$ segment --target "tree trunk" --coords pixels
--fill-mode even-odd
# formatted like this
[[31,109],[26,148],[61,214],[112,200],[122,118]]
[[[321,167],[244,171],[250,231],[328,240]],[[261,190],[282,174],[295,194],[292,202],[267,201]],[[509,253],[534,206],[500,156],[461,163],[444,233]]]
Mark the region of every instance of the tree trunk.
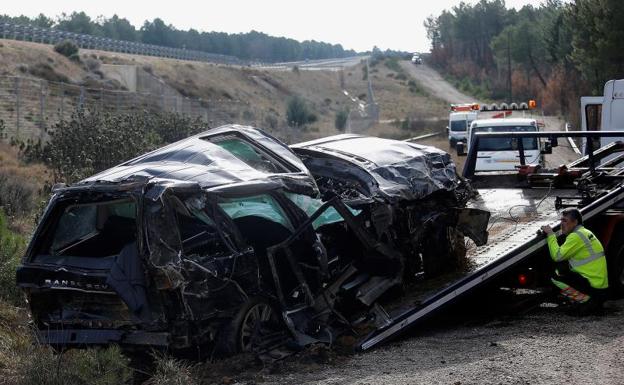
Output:
[[533,69],[536,73],[540,81],[544,87],[546,86],[546,82],[542,75],[541,74],[531,53],[529,52],[528,56],[532,67]]

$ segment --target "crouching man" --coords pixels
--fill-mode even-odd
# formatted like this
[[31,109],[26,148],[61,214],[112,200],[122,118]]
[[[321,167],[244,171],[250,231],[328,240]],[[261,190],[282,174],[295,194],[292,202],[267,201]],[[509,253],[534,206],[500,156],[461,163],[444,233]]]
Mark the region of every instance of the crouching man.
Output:
[[558,264],[552,281],[561,291],[561,295],[569,301],[573,306],[572,310],[577,314],[583,315],[599,312],[607,295],[608,283],[607,264],[603,247],[597,237],[589,230],[583,227],[583,219],[579,210],[571,208],[562,211],[561,220],[561,233],[566,236],[564,243],[560,247],[556,236],[550,226],[545,226],[541,228],[547,237],[547,241],[551,258]]

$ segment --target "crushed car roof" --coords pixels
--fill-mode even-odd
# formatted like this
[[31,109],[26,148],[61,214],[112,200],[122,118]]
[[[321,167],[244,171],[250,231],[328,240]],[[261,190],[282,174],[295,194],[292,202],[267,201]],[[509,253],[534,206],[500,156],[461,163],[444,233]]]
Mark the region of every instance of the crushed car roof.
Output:
[[[263,179],[298,179],[316,191],[313,179],[299,158],[286,146],[268,134],[253,127],[236,125],[225,125],[176,142],[130,160],[85,179],[78,184],[90,184],[96,182],[120,182],[139,177],[154,179],[197,183],[203,188],[207,188],[241,182]],[[229,138],[243,139],[264,151],[284,169],[280,172],[273,172],[253,167],[233,151],[215,141]]]
[[[378,192],[389,197],[397,197],[407,199],[420,199],[439,190],[454,190],[460,182],[455,165],[448,153],[433,147],[402,141],[349,134],[343,134],[297,144],[290,147],[298,154],[317,158],[316,166],[321,166],[322,158],[332,157],[346,161],[357,166],[366,171],[374,178],[378,185]],[[306,164],[315,174],[315,165],[308,160]]]

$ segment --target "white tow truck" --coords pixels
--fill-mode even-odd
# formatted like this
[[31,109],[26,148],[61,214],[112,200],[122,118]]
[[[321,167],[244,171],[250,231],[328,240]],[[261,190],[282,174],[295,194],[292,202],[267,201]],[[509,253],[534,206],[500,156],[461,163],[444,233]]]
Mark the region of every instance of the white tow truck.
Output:
[[[610,80],[605,83],[603,96],[585,96],[581,97],[581,130],[586,131],[619,131],[624,130],[624,79]],[[582,139],[581,150],[585,156],[589,151],[588,146],[590,143],[593,150],[615,141],[620,141],[624,140],[624,133],[622,137],[614,138],[607,137],[597,138],[590,140]]]

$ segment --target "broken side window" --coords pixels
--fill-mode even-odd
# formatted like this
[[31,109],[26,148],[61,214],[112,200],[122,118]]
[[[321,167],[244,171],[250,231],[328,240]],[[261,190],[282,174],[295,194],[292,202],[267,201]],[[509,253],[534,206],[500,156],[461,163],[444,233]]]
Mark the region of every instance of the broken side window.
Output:
[[170,264],[179,264],[180,260],[180,255],[182,248],[178,231],[175,225],[175,214],[170,204],[166,204],[169,199],[169,195],[163,195],[155,201],[146,198],[145,211],[144,213],[147,233],[147,237],[150,254],[150,261],[156,266],[164,266]]
[[229,254],[235,251],[232,244],[227,245],[226,240],[232,239],[232,236],[227,236],[225,241],[222,236],[228,229],[219,229],[214,221],[205,210],[205,202],[200,202],[200,197],[190,198],[183,203],[178,197],[171,197],[178,202],[174,207],[184,255],[215,256]]
[[[218,204],[227,214],[231,219],[236,220],[247,217],[254,217],[261,218],[280,225],[291,232],[295,229],[281,206],[277,203],[275,199],[268,194],[254,196],[241,198],[225,199]],[[259,228],[258,230],[263,230]]]
[[285,164],[254,144],[235,135],[229,135],[225,135],[203,138],[219,146],[247,164],[259,171],[267,173],[286,173],[291,172]]
[[[312,216],[323,204],[322,200],[313,198],[306,195],[296,194],[288,192],[284,194],[297,206],[305,212],[308,216]],[[319,217],[312,222],[312,225],[315,230],[325,225],[344,221],[344,218],[336,211],[334,207],[329,207],[321,213]],[[357,215],[362,211],[349,208],[353,215]]]

